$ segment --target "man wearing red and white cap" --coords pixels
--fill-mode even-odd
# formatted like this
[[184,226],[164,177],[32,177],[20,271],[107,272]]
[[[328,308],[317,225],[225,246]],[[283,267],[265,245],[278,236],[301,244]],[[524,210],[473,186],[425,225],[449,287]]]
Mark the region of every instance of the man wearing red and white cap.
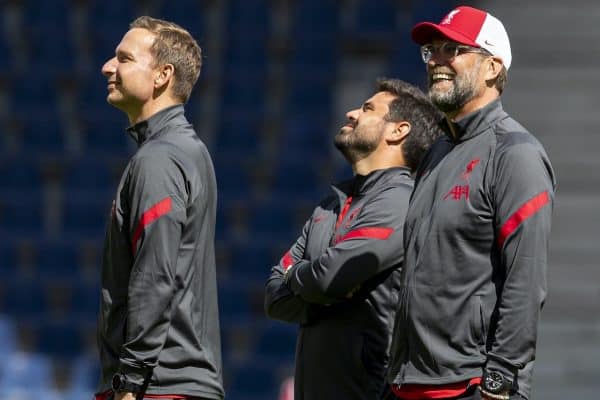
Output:
[[421,47],[421,53],[427,68],[430,99],[445,113],[447,134],[434,143],[416,173],[416,181],[406,219],[404,241],[405,258],[391,351],[389,381],[396,396],[402,399],[487,399],[501,400],[529,398],[540,311],[546,295],[546,268],[555,180],[550,162],[541,144],[523,127],[504,111],[500,99],[512,60],[509,39],[502,22],[485,11],[463,6],[450,11],[439,24],[427,22],[417,24],[412,31],[412,37]]

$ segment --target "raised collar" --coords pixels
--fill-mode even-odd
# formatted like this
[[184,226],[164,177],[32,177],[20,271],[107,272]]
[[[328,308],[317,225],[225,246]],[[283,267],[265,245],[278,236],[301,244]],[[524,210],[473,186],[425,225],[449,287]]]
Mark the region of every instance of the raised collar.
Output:
[[392,177],[397,176],[398,172],[407,177],[410,177],[410,170],[405,167],[392,167],[373,171],[367,175],[356,175],[351,179],[332,185],[335,191],[342,192],[347,196],[363,195],[383,185],[386,185]]
[[[480,109],[468,114],[456,122],[451,122],[447,120],[447,124],[452,124],[453,129],[457,134],[457,138],[454,142],[462,142],[478,135],[487,129],[492,124],[507,115],[503,110],[500,98],[498,98],[488,104]],[[454,136],[449,132],[450,138]]]
[[127,132],[136,142],[140,146],[156,133],[162,130],[169,123],[179,117],[183,117],[185,120],[184,113],[184,108],[182,104],[177,104],[163,109],[156,113],[146,120],[140,122],[127,128]]

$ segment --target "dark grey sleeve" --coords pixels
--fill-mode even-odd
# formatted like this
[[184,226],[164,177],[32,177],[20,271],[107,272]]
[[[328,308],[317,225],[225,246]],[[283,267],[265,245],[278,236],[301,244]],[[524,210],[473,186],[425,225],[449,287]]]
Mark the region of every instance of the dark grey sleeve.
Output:
[[129,224],[133,262],[128,288],[126,338],[121,350],[120,359],[120,372],[125,374],[133,383],[141,383],[146,375],[156,366],[159,354],[163,347],[170,324],[172,301],[175,289],[176,264],[182,229],[186,216],[186,200],[185,179],[173,160],[165,153],[134,160],[130,170],[128,199],[131,211]]
[[298,323],[306,321],[307,303],[294,293],[285,285],[284,278],[284,272],[295,263],[304,257],[306,243],[311,222],[311,218],[305,223],[300,236],[285,255],[281,259],[278,264],[272,268],[271,273],[266,283],[265,292],[264,309],[268,317],[279,320]]
[[546,294],[546,280],[547,258],[555,186],[554,175],[548,159],[539,145],[525,142],[513,145],[503,149],[496,155],[494,187],[491,196],[495,208],[497,232],[497,247],[500,253],[501,267],[505,278],[498,301],[498,323],[488,356],[486,369],[499,371],[511,379],[515,379],[516,371],[534,360],[539,316]]
[[385,270],[399,267],[404,259],[403,243],[403,227],[407,210],[411,187],[407,185],[387,189],[365,204],[360,214],[354,221],[348,233],[325,251],[323,255],[313,261],[303,260],[297,262],[287,274],[287,282],[292,291],[308,302],[318,304],[329,304],[347,300],[364,282]]

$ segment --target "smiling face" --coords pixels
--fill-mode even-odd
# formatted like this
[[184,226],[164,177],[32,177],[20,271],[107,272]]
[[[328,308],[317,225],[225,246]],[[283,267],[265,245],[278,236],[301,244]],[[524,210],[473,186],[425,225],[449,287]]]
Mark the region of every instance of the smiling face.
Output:
[[131,116],[139,114],[144,106],[153,98],[158,71],[155,67],[155,61],[150,49],[155,39],[155,35],[145,29],[133,28],[126,33],[116,49],[116,55],[104,64],[102,71],[108,82],[108,91],[107,102]]
[[[466,52],[457,55],[451,58],[445,58],[435,53],[427,63],[428,77],[429,95],[433,103],[441,110],[446,113],[450,113],[460,110],[468,103],[474,99],[480,97],[485,89],[485,79],[482,70],[482,63],[486,56],[473,52]],[[432,43],[436,46],[441,45],[443,41],[435,41]]]
[[346,114],[348,123],[342,127],[334,139],[334,144],[342,153],[350,163],[354,163],[370,155],[380,144],[383,136],[387,129],[394,130],[394,125],[385,119],[389,111],[389,104],[396,97],[388,92],[379,92],[364,103],[361,108],[350,111]]

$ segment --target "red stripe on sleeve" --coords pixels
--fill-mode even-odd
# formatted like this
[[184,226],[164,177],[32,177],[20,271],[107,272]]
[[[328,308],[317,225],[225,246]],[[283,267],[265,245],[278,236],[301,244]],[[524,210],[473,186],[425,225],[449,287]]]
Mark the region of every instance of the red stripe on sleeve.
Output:
[[170,197],[167,197],[154,205],[149,209],[143,213],[133,236],[132,243],[132,251],[135,255],[136,252],[137,244],[145,228],[150,224],[162,216],[166,214],[171,211],[172,207],[172,201]]
[[385,240],[395,231],[391,228],[379,227],[366,227],[362,228],[359,228],[351,231],[336,241],[336,244],[343,241],[351,239],[360,238],[369,238],[376,239]]
[[501,228],[499,233],[498,242],[499,247],[502,248],[506,239],[526,220],[532,216],[549,202],[550,198],[549,197],[548,191],[544,191],[531,199],[524,204],[514,213],[510,217]]
[[291,267],[294,263],[294,261],[291,255],[290,251],[288,251],[283,257],[281,260],[282,267],[286,270]]

